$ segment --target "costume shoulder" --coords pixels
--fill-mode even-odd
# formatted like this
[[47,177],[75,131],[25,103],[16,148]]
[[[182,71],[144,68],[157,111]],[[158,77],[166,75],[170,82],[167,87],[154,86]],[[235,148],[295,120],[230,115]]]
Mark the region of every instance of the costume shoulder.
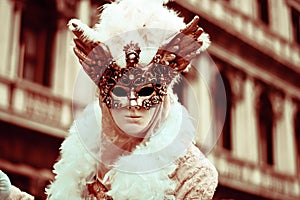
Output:
[[18,188],[11,184],[9,177],[1,170],[0,171],[0,200],[33,200],[34,198],[34,197],[27,193],[22,191]]
[[14,186],[11,187],[11,192],[9,198],[6,200],[34,200],[34,197],[25,192],[22,191],[18,188]]
[[177,161],[178,166],[173,175],[172,173],[173,178],[177,183],[177,187],[175,193],[176,199],[196,199],[203,200],[212,199],[213,196],[218,183],[218,174],[214,166],[210,162],[200,151],[195,145],[191,145],[188,149],[186,154],[182,157],[180,157]]
[[60,149],[60,158],[54,166],[55,180],[47,187],[46,192],[49,200],[57,200],[68,199],[77,200],[81,199],[87,192],[86,184],[93,178],[97,170],[97,161],[94,155],[98,153],[97,143],[101,130],[99,122],[99,116],[101,112],[100,108],[97,108],[97,104],[93,103],[86,108],[78,119],[76,119],[71,127],[69,136],[63,142]]

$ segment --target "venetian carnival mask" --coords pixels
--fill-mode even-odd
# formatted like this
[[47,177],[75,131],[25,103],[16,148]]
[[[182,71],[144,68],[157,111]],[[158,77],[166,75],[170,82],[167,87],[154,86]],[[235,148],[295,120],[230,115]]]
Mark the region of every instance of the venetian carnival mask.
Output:
[[99,41],[90,41],[85,38],[87,26],[83,24],[78,20],[74,19],[69,22],[69,26],[77,38],[74,39],[75,43],[74,51],[85,71],[99,88],[102,101],[110,108],[118,109],[123,107],[140,109],[142,108],[147,110],[163,101],[165,95],[167,95],[167,88],[178,76],[183,71],[187,68],[191,60],[198,54],[209,46],[209,41],[208,36],[198,25],[199,18],[197,15],[185,28],[174,34],[165,40],[159,48],[150,63],[146,64],[140,64],[140,57],[141,50],[139,42],[131,41],[122,48],[125,54],[126,63],[126,67],[120,67],[116,62],[106,44]]
[[125,46],[124,49],[126,57],[126,68],[121,68],[117,66],[116,62],[112,60],[104,70],[98,84],[103,101],[110,108],[117,108],[124,107],[141,109],[142,108],[149,109],[162,101],[163,97],[167,94],[167,88],[171,81],[178,75],[177,71],[167,66],[160,64],[158,58],[148,65],[144,66],[139,64],[139,58],[140,48],[138,44],[131,43]]

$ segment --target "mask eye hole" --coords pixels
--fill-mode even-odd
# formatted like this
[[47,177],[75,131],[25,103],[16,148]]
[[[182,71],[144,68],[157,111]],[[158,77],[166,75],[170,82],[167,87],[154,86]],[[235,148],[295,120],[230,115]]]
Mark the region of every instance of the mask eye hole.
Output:
[[112,94],[113,94],[118,97],[127,97],[127,93],[128,94],[126,90],[124,88],[120,87],[115,87],[114,89],[113,87]]
[[152,87],[144,87],[137,92],[138,96],[149,96],[153,94],[154,90],[154,88]]

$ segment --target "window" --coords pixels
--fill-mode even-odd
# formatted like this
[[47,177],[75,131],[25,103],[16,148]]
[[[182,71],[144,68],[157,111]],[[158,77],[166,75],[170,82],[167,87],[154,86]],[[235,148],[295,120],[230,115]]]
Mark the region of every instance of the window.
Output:
[[231,150],[232,148],[232,142],[231,125],[231,120],[232,102],[232,94],[230,84],[226,77],[224,76],[223,75],[223,80],[225,88],[226,94],[227,105],[227,109],[225,121],[224,126],[222,132],[222,145],[224,149]]
[[300,103],[298,103],[298,107],[295,117],[295,131],[296,147],[297,168],[300,169]]
[[299,44],[300,44],[300,11],[299,11],[292,7],[291,9],[292,25],[293,36],[295,41]]
[[268,0],[257,0],[258,10],[258,16],[261,21],[265,24],[268,25],[269,23],[269,9]]
[[[226,114],[221,136],[219,140],[219,145],[224,149],[228,150],[232,150],[232,134],[231,125],[232,121],[231,117],[232,107],[232,94],[231,87],[229,81],[224,72],[225,71],[220,71],[222,76],[223,83],[225,88],[226,100]],[[221,115],[220,117],[220,113],[224,108],[224,102],[223,104],[224,97],[223,97],[219,95],[224,95],[223,93],[218,91],[222,91],[222,86],[218,81],[214,81],[215,85],[214,86],[213,94],[214,112],[218,120],[222,121],[223,116]]]
[[54,36],[56,29],[56,15],[55,1],[37,0],[27,0],[22,13],[21,32],[20,44],[21,46],[21,57],[20,76],[25,79],[45,86],[50,86],[51,82],[53,46],[54,42]]
[[259,139],[261,156],[261,160],[263,164],[272,165],[274,164],[274,156],[273,147],[274,143],[273,138],[273,114],[272,105],[269,99],[268,94],[267,92],[263,92],[260,97],[259,102],[258,110],[259,130]]

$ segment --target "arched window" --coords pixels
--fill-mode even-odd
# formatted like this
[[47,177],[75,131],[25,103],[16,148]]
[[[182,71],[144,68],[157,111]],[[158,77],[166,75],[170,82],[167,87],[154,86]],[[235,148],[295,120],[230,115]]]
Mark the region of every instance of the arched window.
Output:
[[57,19],[56,5],[54,0],[28,0],[25,4],[22,11],[21,31],[20,44],[21,49],[20,50],[20,76],[25,79],[45,86],[51,86],[51,78],[52,72],[51,68],[53,64],[53,57],[54,35],[56,31]]
[[260,146],[261,160],[263,164],[273,165],[274,163],[274,155],[273,148],[274,144],[273,135],[273,119],[274,115],[273,114],[272,105],[268,96],[268,94],[265,90],[260,96],[259,100],[258,111],[259,132],[259,142]]

